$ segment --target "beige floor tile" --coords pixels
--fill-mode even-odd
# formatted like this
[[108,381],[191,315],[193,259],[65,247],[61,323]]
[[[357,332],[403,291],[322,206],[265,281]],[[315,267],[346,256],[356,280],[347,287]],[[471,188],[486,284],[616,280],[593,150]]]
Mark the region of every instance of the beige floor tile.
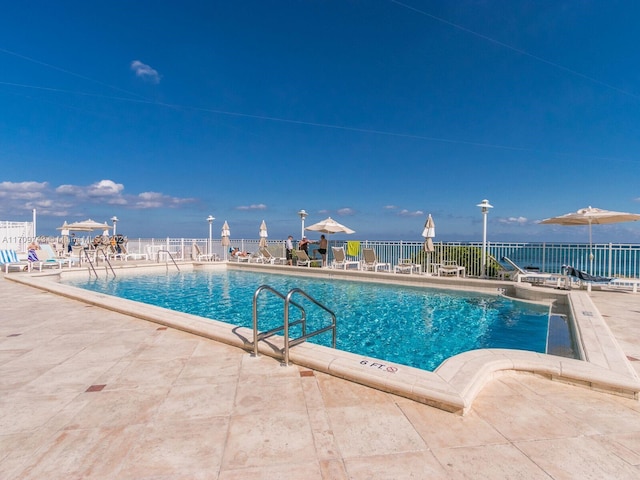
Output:
[[407,400],[398,402],[400,407],[429,448],[459,447],[507,443],[506,439],[492,426],[473,411],[465,416],[460,416],[418,403]]
[[365,400],[360,406],[355,406],[336,408],[328,408],[328,413],[337,444],[341,454],[345,458],[358,457],[415,451],[422,451],[427,449],[426,444],[399,408],[390,400],[386,404],[378,403],[368,404]]
[[346,469],[348,473],[348,478],[352,480],[395,480],[426,479],[433,480],[450,478],[448,473],[430,451],[422,451],[420,452],[410,452],[391,455],[381,455],[350,458],[345,460]]
[[302,413],[277,411],[258,414],[235,416],[231,417],[223,462],[223,469],[228,470],[262,466],[266,467],[280,465],[284,466],[291,462],[300,463],[312,462],[316,460],[313,438],[306,414]]
[[517,448],[512,445],[489,445],[485,446],[454,448],[434,449],[433,453],[446,470],[449,479],[467,479],[471,480],[482,479],[508,479],[549,480],[549,476]]
[[611,450],[599,442],[590,437],[580,437],[580,438],[545,440],[540,440],[528,442],[517,442],[516,446],[544,470],[553,478],[557,480],[571,480],[575,479],[594,480],[610,479],[623,480],[634,480],[639,478],[640,469],[636,466],[631,465],[617,455],[612,454]]
[[221,417],[205,419],[186,419],[182,421],[157,421],[147,426],[141,436],[139,444],[131,449],[121,470],[116,477],[120,480],[134,480],[146,478],[179,478],[206,479],[215,478],[220,468],[227,430],[227,419]]

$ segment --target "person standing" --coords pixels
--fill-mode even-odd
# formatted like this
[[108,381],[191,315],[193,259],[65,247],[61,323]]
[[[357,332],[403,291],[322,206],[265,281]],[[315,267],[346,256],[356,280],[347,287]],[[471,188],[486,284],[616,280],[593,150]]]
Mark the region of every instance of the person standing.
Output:
[[286,258],[288,265],[292,266],[293,264],[293,236],[289,235],[286,241],[285,247],[286,249]]
[[311,242],[309,241],[305,235],[299,243],[298,247],[301,251],[302,249],[308,256],[309,252],[308,250],[309,248],[309,244],[313,242]]
[[320,238],[318,251],[321,255],[322,259],[322,263],[323,267],[325,267],[327,263],[327,254],[328,242],[324,234],[322,234]]

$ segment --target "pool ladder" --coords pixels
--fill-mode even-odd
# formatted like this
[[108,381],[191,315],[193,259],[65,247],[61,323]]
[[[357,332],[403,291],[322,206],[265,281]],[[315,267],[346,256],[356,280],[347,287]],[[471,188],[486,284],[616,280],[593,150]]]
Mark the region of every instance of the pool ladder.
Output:
[[83,256],[88,265],[89,276],[91,276],[91,271],[98,278],[97,272],[95,268],[98,264],[98,260],[100,259],[99,254],[102,254],[105,264],[105,268],[106,276],[108,276],[110,269],[114,277],[116,276],[115,272],[110,262],[106,253],[103,248],[99,248],[95,250],[95,259],[96,263],[95,267],[94,264],[89,253],[86,249],[83,248],[77,251],[83,252],[79,254],[80,264],[82,261]]
[[[268,285],[262,285],[255,292],[253,298],[253,356],[258,356],[258,342],[272,336],[281,331],[283,332],[284,342],[284,347],[280,352],[283,356],[283,365],[288,366],[289,362],[289,352],[290,348],[303,342],[312,337],[326,332],[332,330],[332,347],[336,348],[336,315],[328,308],[299,288],[292,289],[285,295],[278,291]],[[263,332],[258,332],[258,317],[257,308],[258,298],[262,292],[272,293],[284,301],[284,316],[283,325]],[[301,295],[326,312],[331,316],[331,324],[309,333],[307,333],[307,314],[305,308],[299,303],[292,300],[294,294]],[[293,339],[289,337],[289,328],[300,324],[302,332],[301,336]],[[290,304],[297,308],[301,315],[299,319],[290,322]]]
[[162,250],[158,250],[157,255],[158,253],[157,261],[159,264],[160,260],[160,254],[165,252],[166,256],[165,265],[168,272],[169,264],[169,260],[170,258],[177,270],[177,271],[181,271],[177,264],[173,256],[169,250],[163,249]]

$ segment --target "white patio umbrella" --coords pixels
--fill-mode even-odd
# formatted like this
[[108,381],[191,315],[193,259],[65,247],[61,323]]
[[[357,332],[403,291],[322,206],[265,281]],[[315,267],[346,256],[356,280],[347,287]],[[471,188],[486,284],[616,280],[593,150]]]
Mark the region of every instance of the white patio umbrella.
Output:
[[584,225],[588,225],[589,229],[589,242],[590,248],[589,252],[590,264],[590,273],[593,274],[592,229],[592,224],[609,224],[636,221],[640,220],[640,214],[636,214],[630,213],[605,210],[589,206],[589,207],[581,209],[575,212],[568,213],[563,215],[542,220],[540,224],[553,224],[569,226]]
[[227,248],[230,244],[230,230],[227,221],[225,221],[222,228],[221,233],[221,245],[226,248],[224,248],[224,255],[225,261],[227,258]]
[[[355,231],[337,222],[330,217],[329,217],[322,221],[312,225],[305,228],[307,230],[329,234],[342,233],[351,234],[355,233]],[[328,258],[329,249],[327,249],[327,257],[323,256],[323,265]]]
[[261,225],[260,228],[259,234],[260,238],[259,246],[262,247],[266,247],[267,245],[267,236],[268,238],[267,226],[264,220],[263,220]]
[[305,228],[307,230],[325,233],[329,234],[342,233],[351,234],[355,233],[355,231],[337,222],[330,217],[322,221],[312,225]]
[[105,222],[101,223],[95,221],[91,219],[88,219],[80,222],[76,222],[69,224],[65,224],[57,229],[63,230],[63,229],[79,231],[90,231],[99,230],[104,231],[113,228]]

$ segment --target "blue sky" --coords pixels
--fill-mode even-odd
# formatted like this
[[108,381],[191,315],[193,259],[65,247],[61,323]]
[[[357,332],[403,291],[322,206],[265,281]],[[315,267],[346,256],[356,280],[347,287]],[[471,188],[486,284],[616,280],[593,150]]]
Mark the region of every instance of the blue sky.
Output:
[[[299,209],[308,211],[307,226],[330,216],[357,231],[353,239],[420,240],[426,215],[433,214],[438,240],[482,240],[482,215],[476,205],[486,198],[494,207],[488,216],[488,240],[588,242],[586,227],[538,225],[539,220],[589,206],[640,213],[640,28],[640,1],[430,1],[414,0],[180,1],[62,1],[5,2],[0,20],[0,220],[29,221],[37,208],[39,234],[54,234],[63,221],[120,219],[117,230],[131,237],[208,237],[207,215],[213,215],[215,237],[226,219],[233,238],[257,238],[260,221],[266,220],[272,240],[300,234]],[[593,227],[594,241],[640,243],[640,222]]]

